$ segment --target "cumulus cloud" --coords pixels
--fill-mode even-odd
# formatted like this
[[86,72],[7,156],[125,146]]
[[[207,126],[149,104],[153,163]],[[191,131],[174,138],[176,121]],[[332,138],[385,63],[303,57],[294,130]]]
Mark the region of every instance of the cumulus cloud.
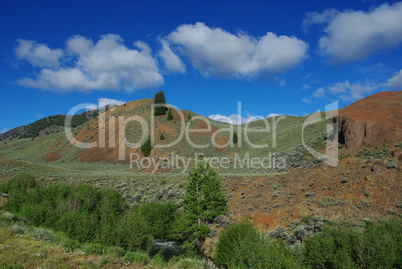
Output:
[[378,89],[378,85],[369,82],[363,83],[359,82],[352,84],[347,80],[344,82],[337,83],[327,89],[334,95],[338,95],[344,100],[351,101],[355,101],[361,99],[367,95],[373,93],[374,91]]
[[[81,36],[75,36],[69,39],[66,43],[66,50],[70,56],[63,59],[68,67],[56,68],[45,68],[41,69],[35,78],[23,78],[18,82],[24,86],[49,90],[64,91],[118,90],[123,89],[129,91],[141,88],[157,87],[163,84],[163,78],[159,71],[157,62],[151,54],[151,50],[146,43],[139,41],[134,43],[136,49],[132,49],[125,46],[122,38],[118,35],[109,34],[100,37],[99,41],[95,44],[88,38]],[[35,66],[49,67],[43,64],[39,65],[25,57],[25,59]]]
[[19,60],[25,60],[34,66],[40,67],[44,67],[59,68],[60,64],[59,60],[64,56],[63,50],[59,49],[51,49],[47,46],[43,44],[40,44],[35,41],[29,40],[18,39],[16,44],[15,51],[16,55]]
[[302,23],[303,30],[304,29],[307,33],[308,28],[312,25],[315,24],[328,23],[332,21],[338,13],[340,12],[335,9],[326,9],[328,10],[324,10],[322,13],[316,12],[311,12],[307,13]]
[[87,110],[96,110],[105,106],[112,105],[118,106],[126,103],[126,101],[119,100],[107,98],[99,98],[98,101],[98,105],[91,105],[86,107]]
[[402,90],[402,70],[401,70],[391,78],[385,83],[385,86],[390,87],[388,88]]
[[220,114],[212,114],[207,117],[209,118],[218,121],[229,123],[237,125],[242,124],[249,122],[256,121],[261,119],[279,116],[282,114],[272,113],[269,114],[265,117],[258,115],[252,115],[248,113],[247,117],[241,117],[243,116],[237,114],[233,114],[229,116],[225,116]]
[[163,39],[171,45],[175,47],[178,52],[188,58],[193,66],[206,76],[231,77],[239,78],[252,77],[263,74],[280,73],[298,65],[305,59],[308,47],[307,43],[295,37],[291,37],[283,35],[279,36],[271,32],[259,38],[254,37],[243,33],[232,34],[220,28],[211,28],[200,22],[199,23],[182,25]]
[[93,46],[93,41],[87,38],[82,36],[76,35],[68,40],[66,43],[66,48],[69,53],[81,55],[87,55],[90,50]]
[[166,68],[169,72],[176,73],[185,73],[186,69],[185,65],[181,60],[172,50],[168,42],[162,39],[161,41],[162,47],[158,54],[162,59]]
[[332,84],[331,86],[321,87],[317,89],[312,93],[310,97],[304,97],[300,100],[305,103],[310,104],[313,98],[321,98],[326,97],[331,95],[336,98],[339,98],[345,101],[355,101],[361,99],[366,96],[372,93],[380,88],[380,85],[369,81],[363,83],[359,81],[355,83],[351,83],[347,80],[345,81]]
[[316,98],[320,98],[325,96],[325,93],[324,88],[321,87],[319,88],[315,91],[314,92],[312,96]]
[[9,129],[5,127],[0,131],[0,134],[2,134],[8,131],[9,131]]
[[315,23],[326,23],[325,35],[320,38],[319,43],[319,49],[320,53],[331,58],[334,63],[345,63],[364,59],[377,52],[391,49],[402,43],[402,1],[392,5],[384,4],[368,12],[358,11],[352,11],[338,12],[335,10],[327,10],[322,13],[308,13],[304,21],[303,25],[308,26]]

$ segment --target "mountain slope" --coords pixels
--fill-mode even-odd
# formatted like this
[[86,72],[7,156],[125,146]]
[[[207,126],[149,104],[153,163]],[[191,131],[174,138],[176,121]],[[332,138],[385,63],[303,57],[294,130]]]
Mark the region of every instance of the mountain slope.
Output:
[[[56,115],[43,118],[30,124],[14,128],[0,135],[0,141],[9,138],[18,138],[16,139],[25,138],[33,138],[42,136],[46,134],[55,133],[63,130],[64,125],[66,117],[67,116],[59,114],[60,115]],[[98,112],[94,110],[92,110],[76,115],[72,116],[71,126],[76,127],[97,116]]]
[[394,91],[392,92],[382,92],[374,94],[340,110],[338,119],[339,129],[339,139],[340,143],[344,144],[348,147],[352,148],[362,146],[374,146],[386,143],[397,142],[402,141],[402,91]]

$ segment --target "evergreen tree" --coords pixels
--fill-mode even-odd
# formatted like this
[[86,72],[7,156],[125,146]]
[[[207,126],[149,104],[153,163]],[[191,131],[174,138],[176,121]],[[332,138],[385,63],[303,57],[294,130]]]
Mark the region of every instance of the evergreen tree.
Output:
[[161,133],[160,138],[160,140],[165,140],[165,137],[163,133]]
[[168,109],[167,120],[169,121],[173,120],[173,116],[171,108]]
[[149,135],[147,139],[145,142],[141,147],[141,151],[144,156],[147,157],[151,154],[152,147],[152,143],[151,138]]
[[162,106],[165,104],[166,104],[166,100],[164,92],[161,89],[159,92],[155,94],[154,99],[154,104],[155,104],[159,105],[155,107],[154,114],[156,116],[167,114],[166,113],[168,109],[166,106]]
[[188,115],[187,121],[189,122],[192,118],[192,116],[190,112]]
[[238,142],[238,137],[237,132],[234,132],[232,141],[233,141],[234,144],[237,144]]
[[209,163],[202,159],[197,161],[196,165],[189,173],[188,182],[186,188],[186,194],[184,198],[183,205],[184,210],[183,217],[183,221],[186,228],[185,235],[186,241],[183,246],[189,250],[201,250],[204,242],[210,231],[210,230],[206,223],[212,222],[216,217],[225,213],[227,209],[227,201],[222,186],[222,177],[216,171],[212,169]]

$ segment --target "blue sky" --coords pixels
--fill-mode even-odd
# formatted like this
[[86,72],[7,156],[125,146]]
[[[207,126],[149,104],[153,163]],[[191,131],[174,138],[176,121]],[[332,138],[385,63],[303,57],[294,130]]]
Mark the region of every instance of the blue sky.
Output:
[[0,85],[1,107],[0,132],[35,121],[46,116],[67,113],[73,106],[83,103],[97,103],[100,98],[114,102],[150,98],[161,88],[165,91],[168,102],[182,109],[188,109],[206,116],[228,116],[237,113],[237,102],[242,101],[242,118],[263,117],[274,114],[304,115],[315,111],[338,99],[341,108],[378,91],[402,90],[402,1],[341,1],[337,0],[315,1],[109,1],[102,0],[90,1],[36,1],[0,0]]

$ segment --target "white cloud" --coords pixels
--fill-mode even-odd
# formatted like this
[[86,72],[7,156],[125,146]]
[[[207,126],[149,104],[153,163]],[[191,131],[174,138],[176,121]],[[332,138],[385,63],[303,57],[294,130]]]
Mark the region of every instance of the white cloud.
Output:
[[9,129],[5,127],[0,131],[0,134],[2,134],[8,131],[9,131]]
[[352,11],[338,12],[334,10],[325,11],[322,13],[308,13],[303,25],[310,25],[314,23],[327,23],[325,30],[325,35],[320,38],[319,43],[319,50],[325,56],[329,56],[334,63],[345,63],[364,59],[377,52],[391,49],[402,43],[402,1],[392,5],[384,4],[368,12],[358,11]]
[[185,73],[186,69],[185,65],[181,60],[172,50],[168,42],[167,41],[162,39],[163,40],[160,40],[162,44],[162,49],[161,49],[158,54],[162,59],[166,68],[169,72],[176,73]]
[[302,90],[306,90],[310,88],[311,87],[307,84],[303,84],[302,89]]
[[363,84],[359,82],[352,84],[347,80],[345,82],[341,82],[337,83],[332,86],[327,88],[330,93],[339,97],[346,101],[355,101],[361,99],[367,95],[372,93],[376,90],[378,89],[378,85],[372,84],[374,83],[367,82]]
[[308,29],[311,25],[316,24],[327,23],[331,22],[334,18],[335,16],[339,14],[339,11],[338,11],[334,9],[326,9],[328,10],[324,10],[322,13],[316,12],[311,12],[307,13],[302,23],[302,25],[303,29],[307,32]]
[[100,103],[100,107],[101,107],[109,105],[114,105],[119,106],[125,104],[123,103],[127,103],[125,101],[113,99],[107,98],[99,98],[98,101],[99,105]]
[[51,49],[47,46],[43,44],[40,44],[35,41],[19,39],[15,41],[18,43],[15,48],[15,52],[18,59],[25,60],[34,66],[41,67],[45,67],[58,68],[60,65],[59,59],[63,57],[64,53],[61,49]]
[[248,113],[247,117],[243,117],[237,114],[233,114],[229,116],[225,116],[220,114],[212,114],[207,117],[209,118],[218,121],[234,124],[236,125],[259,120],[261,119],[279,116],[282,114],[272,113],[269,114],[265,117],[258,115],[252,115]]
[[210,28],[203,23],[199,22],[193,25],[189,24],[181,25],[164,39],[190,60],[193,66],[206,76],[231,77],[241,78],[246,77],[252,77],[263,74],[267,74],[283,72],[298,65],[306,58],[306,54],[308,47],[307,43],[295,37],[283,36],[278,36],[270,31],[259,39],[244,33],[232,34],[220,28]]
[[271,113],[269,114],[268,114],[266,118],[277,117],[275,116],[280,116],[283,114]]
[[98,105],[91,105],[86,107],[87,110],[96,110],[105,106],[111,105],[115,105],[118,106],[126,103],[125,101],[113,99],[107,98],[99,98],[98,101]]
[[67,41],[66,46],[67,51],[74,54],[74,53],[80,55],[87,55],[90,50],[93,46],[93,44],[92,40],[88,39],[87,38],[82,36],[77,35],[75,36],[74,36]]
[[312,96],[316,98],[320,98],[325,96],[325,93],[324,88],[321,87],[319,88],[315,91],[314,92]]
[[385,86],[390,87],[388,88],[402,90],[402,70],[401,70],[391,78],[385,83]]
[[66,46],[66,51],[72,56],[64,59],[66,67],[58,69],[45,68],[41,69],[36,78],[24,78],[19,81],[22,86],[59,91],[80,91],[103,90],[118,90],[123,89],[129,91],[141,88],[157,87],[163,84],[163,78],[159,71],[156,60],[152,57],[150,49],[146,43],[139,41],[135,42],[136,49],[131,49],[125,46],[122,38],[118,35],[107,34],[101,37],[99,41],[95,44],[90,39],[80,36],[75,36],[68,40]]
[[345,101],[354,101],[359,100],[368,95],[373,93],[374,91],[378,90],[380,85],[367,81],[363,83],[359,81],[355,83],[351,83],[347,80],[345,81],[336,83],[330,86],[322,87],[319,88],[312,93],[310,97],[302,97],[302,102],[309,104],[312,102],[312,98],[322,98],[327,96],[332,95]]

